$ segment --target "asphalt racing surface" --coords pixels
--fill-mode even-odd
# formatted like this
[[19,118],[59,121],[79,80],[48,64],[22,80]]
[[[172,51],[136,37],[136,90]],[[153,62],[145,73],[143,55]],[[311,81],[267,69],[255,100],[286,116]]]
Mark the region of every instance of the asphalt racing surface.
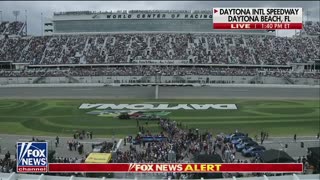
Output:
[[[319,88],[280,87],[170,87],[159,87],[159,99],[168,99],[195,98],[199,99],[216,98],[240,98],[273,99],[319,99],[320,95]],[[5,99],[18,98],[16,99],[41,98],[58,98],[67,99],[71,98],[76,99],[129,99],[133,98],[138,99],[155,99],[155,87],[149,86],[145,87],[10,87],[0,88],[0,98]]]

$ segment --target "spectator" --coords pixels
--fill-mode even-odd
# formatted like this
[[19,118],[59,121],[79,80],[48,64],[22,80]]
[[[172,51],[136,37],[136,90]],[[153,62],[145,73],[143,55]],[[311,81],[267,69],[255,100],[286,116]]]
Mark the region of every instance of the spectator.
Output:
[[56,136],[56,141],[58,145],[59,143],[59,138],[60,137]]

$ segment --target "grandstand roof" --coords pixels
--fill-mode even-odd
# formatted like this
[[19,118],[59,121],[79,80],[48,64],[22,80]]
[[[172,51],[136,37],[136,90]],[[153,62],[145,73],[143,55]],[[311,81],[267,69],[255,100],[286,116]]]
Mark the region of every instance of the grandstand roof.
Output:
[[193,10],[195,11],[187,10],[120,10],[112,11],[113,10],[109,11],[74,11],[56,12],[54,14],[55,16],[64,15],[84,15],[93,14],[97,14],[122,13],[159,13],[207,13],[211,14],[212,12],[212,10]]
[[[78,11],[56,12],[50,21],[54,25],[51,30],[53,34],[66,33],[90,33],[113,32],[149,32],[147,31],[159,32],[225,32],[222,30],[216,30],[212,29],[212,10],[196,10],[194,11],[186,10],[119,10],[117,11],[106,11],[102,12],[88,11]],[[233,30],[233,32],[252,33],[268,33],[264,30]]]

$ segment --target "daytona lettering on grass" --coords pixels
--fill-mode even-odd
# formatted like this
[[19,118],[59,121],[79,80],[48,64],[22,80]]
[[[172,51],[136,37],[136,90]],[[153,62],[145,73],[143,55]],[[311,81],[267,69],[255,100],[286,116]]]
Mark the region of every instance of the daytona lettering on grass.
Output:
[[81,109],[91,109],[93,108],[102,110],[103,109],[122,110],[122,109],[135,110],[181,110],[179,109],[186,110],[206,110],[210,109],[227,110],[236,110],[237,108],[238,107],[234,104],[179,104],[175,105],[167,104],[155,104],[157,105],[151,104],[92,104],[84,103],[78,108]]

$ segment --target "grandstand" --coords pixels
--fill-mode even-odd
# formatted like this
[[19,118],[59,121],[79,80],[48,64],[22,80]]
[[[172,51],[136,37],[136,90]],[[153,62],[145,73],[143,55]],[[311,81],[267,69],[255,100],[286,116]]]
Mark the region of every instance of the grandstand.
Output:
[[[253,83],[276,84],[319,84],[320,77],[319,72],[320,40],[318,35],[319,29],[319,23],[306,22],[300,36],[289,37],[278,37],[273,33],[260,30],[256,31],[233,31],[229,33],[213,30],[211,26],[212,12],[204,10],[200,11],[140,10],[131,11],[118,11],[94,12],[88,11],[66,12],[58,12],[44,23],[44,32],[46,36],[11,36],[15,35],[21,35],[26,23],[18,22],[2,22],[0,26],[0,33],[8,35],[0,37],[0,84],[22,83],[26,84],[44,82],[48,83],[55,82],[54,77],[62,77],[67,79],[60,82],[78,82],[95,83],[118,83],[112,77],[119,76],[124,78],[122,82],[132,82],[127,76],[136,76],[136,82],[155,83],[154,76],[162,76],[160,83],[175,82],[173,83],[186,82],[215,83]],[[91,77],[103,77],[102,81],[87,80]],[[21,76],[33,78],[27,81],[20,78]],[[245,81],[235,80],[229,77],[237,77]]]
[[[121,11],[110,14],[89,12],[75,12],[55,13],[52,23],[45,22],[47,26],[52,25],[53,30],[51,34],[46,36],[36,36],[0,38],[0,77],[18,77],[22,75],[28,77],[34,77],[32,83],[36,83],[40,79],[50,84],[47,77],[66,77],[73,82],[81,82],[80,77],[98,76],[103,77],[122,76],[139,76],[140,81],[152,82],[152,76],[160,75],[170,77],[167,81],[174,82],[187,82],[187,76],[202,76],[206,81],[201,83],[211,83],[217,80],[213,77],[222,76],[224,82],[233,83],[310,84],[319,84],[319,74],[320,38],[314,34],[319,30],[318,23],[306,23],[304,34],[290,38],[286,37],[278,37],[271,33],[261,31],[257,32],[238,32],[229,33],[191,29],[185,32],[180,29],[180,23],[177,27],[158,25],[162,27],[169,27],[175,29],[175,32],[168,29],[151,28],[149,25],[160,20],[152,18],[154,13],[161,14],[160,19],[169,22],[174,21],[196,23],[200,21],[211,21],[207,11],[194,12],[184,11],[139,11],[129,12]],[[86,25],[82,23],[97,23],[95,21],[112,23],[105,27],[114,27],[114,21],[120,21],[122,33],[117,32],[113,29],[100,29],[98,33],[85,27],[94,27],[99,25]],[[139,34],[129,27],[139,27],[135,26],[129,26],[123,22],[130,13],[132,13],[130,21],[138,22],[147,21],[141,24],[145,31],[140,30]],[[2,31],[17,34],[21,30],[13,32],[10,25],[1,25]],[[249,79],[245,81],[235,81],[225,76],[235,76]],[[200,19],[189,19],[196,13],[203,14]],[[13,83],[31,83],[19,80],[9,80]],[[1,78],[2,84],[8,84],[8,80]],[[24,23],[19,23],[18,27],[22,27]],[[72,21],[78,22],[78,27]],[[80,35],[76,30],[82,31]],[[126,77],[124,81],[130,81]],[[194,81],[200,80],[197,77]],[[91,83],[98,83],[96,80]],[[103,80],[99,82],[107,82]]]

